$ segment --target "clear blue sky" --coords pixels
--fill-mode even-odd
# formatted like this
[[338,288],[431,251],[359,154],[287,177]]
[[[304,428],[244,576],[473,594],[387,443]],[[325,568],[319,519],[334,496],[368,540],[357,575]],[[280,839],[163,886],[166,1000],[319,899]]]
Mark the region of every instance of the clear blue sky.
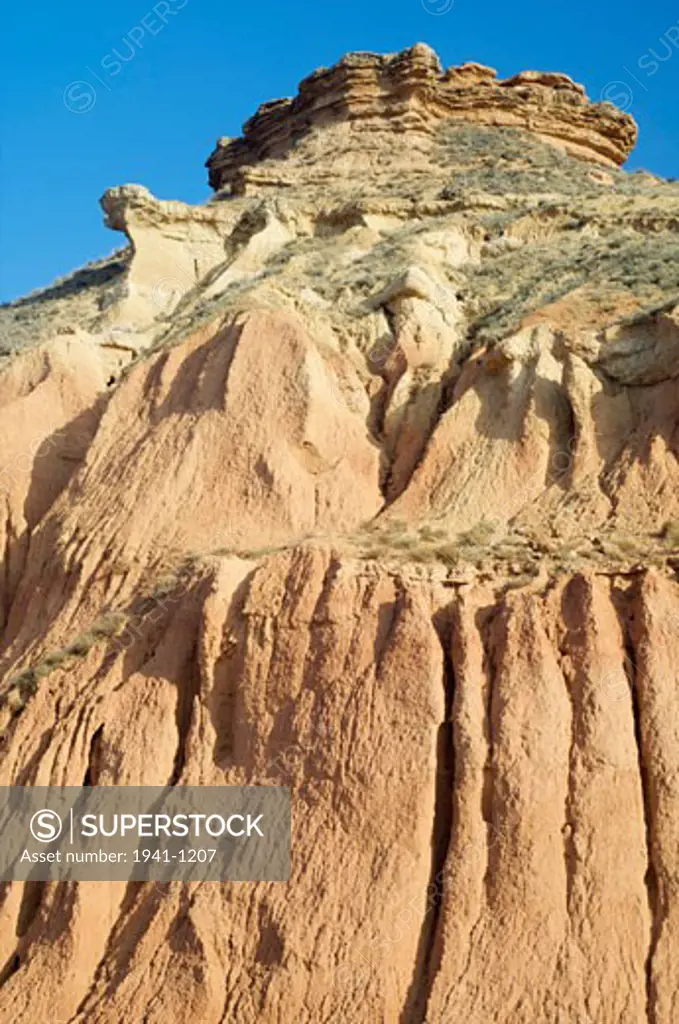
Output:
[[640,123],[641,139],[629,166],[645,168],[666,176],[679,176],[679,3],[673,0],[459,0],[349,0],[327,4],[305,0],[219,0],[115,0],[82,0],[14,2],[3,13],[0,197],[0,299],[14,298],[124,244],[124,237],[103,227],[97,200],[106,187],[133,181],[147,185],[158,197],[200,202],[209,196],[204,162],[219,135],[235,135],[260,102],[294,93],[299,80],[318,66],[330,64],[348,50],[396,51],[421,40],[435,47],[445,65],[472,60],[495,66],[503,77],[523,69],[560,70],[584,83],[590,96],[597,99],[611,82],[607,97],[627,105]]

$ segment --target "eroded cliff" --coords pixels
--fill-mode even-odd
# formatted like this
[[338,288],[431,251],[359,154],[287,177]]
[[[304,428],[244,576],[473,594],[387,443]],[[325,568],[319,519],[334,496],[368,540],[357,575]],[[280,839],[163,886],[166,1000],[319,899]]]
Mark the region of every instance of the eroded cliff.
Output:
[[139,185],[111,189],[102,200],[108,223],[129,237],[126,250],[0,311],[5,357],[0,373],[0,430],[5,441],[1,650],[2,784],[287,784],[294,794],[293,873],[289,884],[6,884],[2,896],[2,1021],[167,1021],[395,1024],[537,1024],[673,1024],[679,1014],[677,893],[679,823],[677,378],[679,374],[679,185],[619,170],[637,133],[630,117],[593,103],[564,75],[526,72],[502,83],[478,64],[443,71],[427,46],[394,56],[351,55],[302,83],[297,99],[264,105],[237,141],[222,141],[208,163],[216,197],[203,208],[157,200]]

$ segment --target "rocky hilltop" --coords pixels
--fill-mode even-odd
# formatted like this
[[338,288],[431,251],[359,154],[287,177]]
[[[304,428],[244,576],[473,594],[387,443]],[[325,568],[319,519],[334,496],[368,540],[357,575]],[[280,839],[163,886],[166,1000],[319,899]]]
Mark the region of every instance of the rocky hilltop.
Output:
[[237,140],[222,139],[207,163],[215,197],[202,207],[158,200],[138,184],[112,188],[101,199],[108,225],[127,237],[120,251],[0,310],[0,431],[3,447],[0,592],[1,784],[45,785],[284,784],[293,792],[293,871],[289,884],[5,884],[1,904],[2,1022],[181,1021],[253,1024],[675,1024],[679,1016],[679,464],[679,183],[620,169],[636,139],[634,121],[558,73],[526,72],[504,81],[476,63],[443,71],[431,49],[418,45],[398,55],[353,54],[305,79],[296,98],[263,105]]
[[[409,146],[435,139],[438,126],[459,123],[523,128],[573,154],[598,163],[617,166],[626,160],[637,139],[635,120],[610,105],[588,103],[584,88],[562,73],[523,72],[505,80],[497,80],[495,69],[472,63],[444,70],[435,52],[421,43],[402,53],[386,56],[370,53],[350,53],[330,69],[320,69],[300,83],[297,97],[265,103],[244,126],[242,139],[221,138],[207,163],[212,187],[217,190],[228,188],[235,193],[246,191],[248,183],[260,180],[257,173],[247,174],[268,158],[284,159],[307,134],[323,129],[325,139],[332,128],[333,147],[358,150],[364,157],[381,139],[380,165],[409,164]],[[299,187],[305,179],[296,176],[292,183]]]

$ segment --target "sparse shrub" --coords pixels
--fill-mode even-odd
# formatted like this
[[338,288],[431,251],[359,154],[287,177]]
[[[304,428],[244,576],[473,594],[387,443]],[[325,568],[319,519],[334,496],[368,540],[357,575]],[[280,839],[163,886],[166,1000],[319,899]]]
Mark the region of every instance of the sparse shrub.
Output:
[[672,548],[679,547],[679,519],[673,519],[666,522],[663,532],[663,538],[666,544]]
[[21,673],[14,681],[14,686],[23,698],[27,699],[35,693],[37,689],[37,685],[41,677],[36,668],[29,668]]
[[14,688],[7,692],[2,699],[2,705],[7,707],[15,714],[21,711],[27,702],[18,689]]
[[386,521],[385,521],[383,529],[385,535],[400,534],[406,531],[407,525],[403,520],[397,519],[391,519]]
[[43,664],[50,670],[59,667],[67,662],[68,656],[65,650],[58,650],[47,654],[44,659]]
[[497,529],[496,525],[482,518],[472,527],[460,535],[459,542],[466,545],[477,545],[484,546],[490,543]]
[[505,591],[523,588],[532,582],[535,578],[535,572],[527,572],[513,577],[505,586]]
[[39,680],[49,675],[52,670],[52,666],[48,664],[46,660],[45,660],[33,669],[35,683],[39,682]]
[[[577,548],[573,545],[566,544],[561,546],[555,554],[557,559],[561,562],[567,564],[571,564],[578,554]],[[602,545],[603,550],[606,551],[606,545]]]
[[152,590],[148,595],[148,599],[154,601],[159,601],[167,597],[176,590],[179,582],[176,576],[166,576],[158,580]]
[[126,621],[126,617],[124,613],[115,611],[116,612],[110,612],[99,618],[91,628],[91,634],[96,638],[109,638],[116,635],[124,625]]
[[66,647],[66,653],[74,657],[82,657],[86,655],[94,645],[97,639],[96,635],[92,632],[86,632],[79,636]]
[[618,550],[624,554],[635,556],[639,554],[640,550],[640,546],[639,542],[632,538],[624,537],[616,537],[615,542]]
[[256,559],[268,555],[284,549],[282,547],[270,546],[260,548],[256,549],[245,550],[239,553],[241,557],[248,559]]
[[451,543],[449,544],[443,545],[436,549],[436,554],[440,561],[447,565],[452,567],[457,565],[461,560],[461,553],[457,545]]
[[379,548],[371,547],[363,551],[363,557],[369,560],[377,560],[383,555],[383,551]]
[[405,535],[401,536],[395,536],[389,539],[389,546],[398,550],[407,550],[415,547],[417,543],[416,539],[409,535]]
[[436,561],[437,557],[435,550],[428,548],[420,548],[412,551],[410,554],[410,561],[415,563],[428,564]]
[[448,537],[448,531],[442,528],[435,528],[426,524],[419,528],[419,535],[421,540],[432,543],[444,539]]

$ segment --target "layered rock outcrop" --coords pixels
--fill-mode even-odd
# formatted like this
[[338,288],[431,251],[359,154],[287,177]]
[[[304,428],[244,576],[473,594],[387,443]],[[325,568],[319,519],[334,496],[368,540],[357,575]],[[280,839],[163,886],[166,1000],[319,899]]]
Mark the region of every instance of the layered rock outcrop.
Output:
[[0,1022],[168,1022],[192,1017],[208,1024],[676,1024],[679,993],[677,900],[679,811],[679,497],[679,185],[618,170],[635,136],[629,117],[590,103],[565,76],[529,72],[503,83],[477,64],[442,72],[429,48],[418,46],[398,56],[354,55],[303,82],[299,97],[260,111],[239,142],[220,146],[210,165],[218,195],[203,207],[159,201],[138,185],[111,189],[102,200],[109,226],[128,235],[128,249],[1,310],[0,433],[4,439],[0,777],[2,785],[289,785],[294,802],[290,883],[166,884],[7,883],[0,894]]
[[606,103],[589,103],[584,88],[565,75],[530,71],[499,81],[494,69],[473,63],[443,69],[435,52],[422,43],[406,51],[387,57],[372,53],[350,53],[330,69],[322,68],[301,82],[297,97],[264,103],[244,127],[242,139],[221,139],[207,163],[214,189],[242,189],[249,178],[244,169],[268,159],[283,160],[306,134],[340,124],[346,125],[349,144],[365,133],[367,147],[376,132],[394,135],[394,161],[402,160],[413,137],[432,137],[438,125],[449,122],[524,128],[577,156],[603,164],[620,165],[626,160],[637,138],[634,119]]

